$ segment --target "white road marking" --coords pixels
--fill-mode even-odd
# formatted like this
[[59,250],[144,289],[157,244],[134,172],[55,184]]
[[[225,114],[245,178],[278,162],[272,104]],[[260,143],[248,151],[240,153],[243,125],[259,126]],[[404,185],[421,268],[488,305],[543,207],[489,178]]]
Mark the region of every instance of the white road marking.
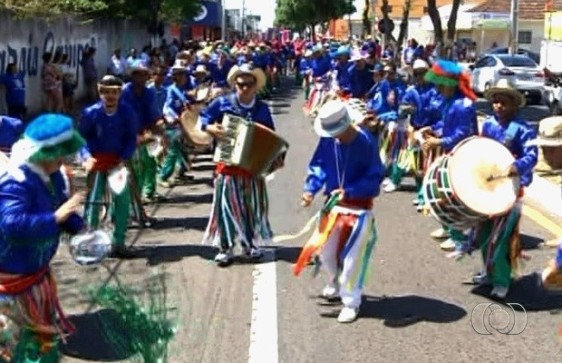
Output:
[[266,251],[264,258],[266,262],[258,264],[254,267],[253,275],[254,279],[253,288],[252,311],[250,344],[249,351],[249,363],[278,363],[278,322],[277,299],[276,264],[275,265],[274,251]]

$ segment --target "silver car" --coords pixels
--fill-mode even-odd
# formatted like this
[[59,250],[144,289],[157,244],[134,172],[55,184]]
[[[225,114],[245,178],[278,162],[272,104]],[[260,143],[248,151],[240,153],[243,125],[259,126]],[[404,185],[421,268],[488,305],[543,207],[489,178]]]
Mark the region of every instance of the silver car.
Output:
[[508,79],[513,86],[522,93],[533,103],[541,103],[544,92],[544,73],[537,63],[527,56],[523,55],[496,54],[485,56],[469,67],[472,71],[472,76],[473,88],[476,93],[482,93],[487,89],[497,83],[500,78]]

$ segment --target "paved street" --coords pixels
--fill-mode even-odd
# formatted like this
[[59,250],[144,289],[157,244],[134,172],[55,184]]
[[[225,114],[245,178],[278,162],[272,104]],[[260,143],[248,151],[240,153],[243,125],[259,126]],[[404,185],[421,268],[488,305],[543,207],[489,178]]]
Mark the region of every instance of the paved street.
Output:
[[[212,164],[209,156],[200,156],[196,165],[196,181],[192,185],[176,187],[168,192],[169,201],[150,211],[160,220],[155,229],[130,230],[131,241],[140,250],[138,259],[121,262],[109,261],[100,267],[84,268],[71,263],[66,248],[62,249],[54,265],[58,276],[63,306],[82,330],[71,338],[66,349],[67,353],[80,358],[66,358],[68,362],[125,360],[127,355],[113,353],[100,330],[99,321],[92,317],[83,289],[105,281],[142,288],[153,275],[164,274],[167,304],[177,309],[178,331],[170,347],[169,363],[235,363],[258,362],[266,363],[457,362],[547,362],[560,358],[562,346],[559,341],[558,330],[562,317],[551,313],[562,306],[562,298],[541,293],[534,275],[524,277],[512,290],[506,301],[521,304],[527,309],[528,324],[521,333],[524,313],[516,313],[518,335],[478,335],[471,325],[471,312],[478,304],[492,302],[471,286],[462,284],[482,266],[478,255],[457,262],[447,259],[428,234],[438,226],[430,217],[420,216],[410,204],[414,193],[407,191],[382,196],[374,203],[380,239],[371,262],[373,266],[359,320],[352,325],[342,325],[336,322],[339,305],[326,303],[317,297],[325,282],[323,274],[314,280],[307,271],[299,279],[293,276],[290,269],[304,240],[287,242],[272,249],[270,260],[256,266],[242,262],[225,269],[218,269],[212,261],[215,251],[200,244],[210,208]],[[276,234],[296,233],[320,206],[319,199],[311,209],[301,209],[299,202],[306,165],[317,140],[301,111],[302,99],[301,90],[287,90],[272,101],[278,130],[292,143],[285,166],[270,183],[271,221]],[[525,245],[531,258],[521,270],[525,275],[542,269],[555,251],[539,248],[541,241],[554,237],[525,216],[522,225]],[[507,323],[505,316],[495,316],[492,322],[498,329]],[[262,346],[249,356],[249,348],[261,342]],[[477,316],[475,325],[480,332],[482,317]]]

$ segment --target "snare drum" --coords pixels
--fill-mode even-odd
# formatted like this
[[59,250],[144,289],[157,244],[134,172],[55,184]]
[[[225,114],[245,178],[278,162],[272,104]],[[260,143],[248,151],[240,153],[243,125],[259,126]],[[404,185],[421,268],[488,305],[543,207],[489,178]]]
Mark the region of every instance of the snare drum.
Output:
[[423,195],[432,216],[442,224],[457,229],[471,228],[478,223],[491,217],[503,215],[513,207],[517,200],[520,186],[518,178],[506,177],[508,172],[515,159],[509,150],[502,144],[492,139],[477,136],[466,139],[454,148],[450,154],[441,156],[431,165],[424,178],[423,185]]

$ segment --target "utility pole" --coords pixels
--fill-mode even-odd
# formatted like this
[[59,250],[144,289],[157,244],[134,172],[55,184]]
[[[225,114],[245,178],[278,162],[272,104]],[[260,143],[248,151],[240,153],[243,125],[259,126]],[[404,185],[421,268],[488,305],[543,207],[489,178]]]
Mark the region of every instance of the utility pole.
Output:
[[516,54],[518,47],[518,29],[519,7],[519,0],[511,0],[511,11],[510,20],[511,24],[510,49],[510,54]]
[[222,19],[221,24],[221,41],[226,41],[226,29],[227,31],[226,22],[226,12],[225,5],[226,7],[226,2],[225,0],[221,0],[221,15]]
[[243,0],[242,3],[242,38],[245,38],[246,34],[246,22],[245,5],[245,0]]

